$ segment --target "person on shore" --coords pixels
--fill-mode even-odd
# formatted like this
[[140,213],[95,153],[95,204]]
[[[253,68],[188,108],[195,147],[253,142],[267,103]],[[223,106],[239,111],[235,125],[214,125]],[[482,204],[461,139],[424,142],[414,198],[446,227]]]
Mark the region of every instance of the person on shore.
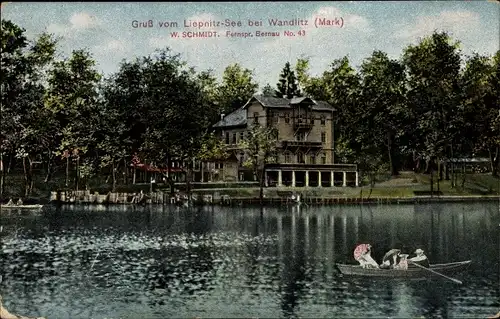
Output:
[[409,259],[411,262],[427,268],[431,267],[430,266],[429,260],[422,249],[418,248],[415,252],[416,256]]
[[360,244],[355,248],[354,252],[354,256],[355,260],[357,260],[363,268],[379,268],[379,266],[377,262],[371,257],[371,250],[372,246],[369,244]]
[[6,205],[7,206],[13,206],[14,204],[12,199],[11,197]]
[[16,205],[21,206],[23,205],[23,202],[21,198],[19,198]]

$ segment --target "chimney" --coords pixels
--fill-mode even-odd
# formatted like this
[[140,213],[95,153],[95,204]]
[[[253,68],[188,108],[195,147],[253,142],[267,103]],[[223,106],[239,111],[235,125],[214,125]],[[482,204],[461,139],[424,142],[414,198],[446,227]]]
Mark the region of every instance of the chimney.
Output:
[[225,114],[221,114],[220,116],[222,121],[223,120],[225,116]]

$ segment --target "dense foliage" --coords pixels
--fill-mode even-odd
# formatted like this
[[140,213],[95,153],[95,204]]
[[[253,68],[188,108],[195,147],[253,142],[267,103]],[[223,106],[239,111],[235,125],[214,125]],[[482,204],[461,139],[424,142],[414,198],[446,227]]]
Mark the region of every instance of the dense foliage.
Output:
[[[114,188],[120,175],[129,180],[127,167],[135,160],[155,166],[169,166],[173,159],[192,163],[195,158],[205,160],[226,158],[224,146],[212,133],[210,128],[220,117],[242,106],[259,89],[251,71],[237,64],[227,66],[220,83],[211,70],[199,71],[189,67],[179,56],[166,49],[141,58],[122,62],[117,72],[105,78],[98,72],[91,54],[84,50],[76,50],[62,61],[56,58],[57,42],[50,34],[43,34],[33,41],[27,40],[24,30],[9,21],[2,20],[1,41],[1,102],[0,153],[2,166],[0,192],[4,192],[4,183],[13,169],[22,170],[25,181],[25,194],[29,195],[33,188],[35,164],[43,168],[43,182],[48,183],[57,171],[66,176],[62,186],[73,188],[84,187],[92,176],[106,175]],[[294,69],[286,62],[276,89],[267,84],[263,91],[264,95],[295,96],[305,95],[318,100],[325,100],[337,109],[335,162],[358,163],[364,172],[388,171],[395,176],[402,169],[421,170],[431,174],[445,160],[455,157],[488,156],[491,160],[493,174],[498,175],[500,140],[500,50],[492,57],[476,55],[463,59],[458,44],[445,33],[435,33],[416,44],[405,48],[400,59],[391,59],[384,52],[376,51],[356,70],[347,57],[335,60],[321,76],[310,76],[308,59],[299,59]],[[258,175],[270,155],[267,133],[254,128],[252,138],[246,145],[246,151],[255,162],[248,163]],[[189,181],[193,168],[191,163],[184,166]]]

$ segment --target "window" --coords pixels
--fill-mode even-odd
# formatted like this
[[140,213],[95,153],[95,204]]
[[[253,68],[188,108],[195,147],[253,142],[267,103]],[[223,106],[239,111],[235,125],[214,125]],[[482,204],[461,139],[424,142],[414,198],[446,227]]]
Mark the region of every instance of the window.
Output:
[[229,132],[226,132],[225,135],[225,143],[228,144],[229,144]]
[[321,157],[321,160],[322,164],[326,164],[326,154],[323,153]]
[[320,122],[321,120],[321,125],[325,125],[326,124],[326,120],[324,114],[322,117],[321,115]]
[[275,112],[273,115],[273,122],[274,124],[278,124],[279,122],[279,113]]
[[305,163],[304,156],[304,154],[299,152],[297,155],[297,162],[300,163]]
[[311,115],[310,122],[313,126],[314,124],[314,120],[315,120],[313,115],[312,117]]
[[321,142],[324,143],[326,142],[326,134],[327,133],[323,132],[321,134]]
[[243,165],[244,161],[244,153],[240,153],[239,156],[239,161],[240,165]]
[[298,132],[296,136],[296,141],[304,141],[305,139],[305,133],[303,132]]
[[299,114],[297,118],[298,118],[297,122],[299,123],[303,123],[303,115],[301,114]]
[[232,144],[236,144],[237,135],[238,134],[234,133],[232,135]]
[[254,123],[258,123],[259,114],[258,112],[254,112],[253,117],[254,119]]
[[284,115],[285,119],[285,123],[288,123],[286,124],[290,123],[290,114],[289,113],[285,113],[285,117]]
[[244,141],[244,132],[240,132],[239,135],[239,140],[240,142]]
[[291,163],[291,157],[289,152],[287,152],[284,154],[284,158],[286,159],[284,159],[285,163]]
[[311,154],[310,157],[310,164],[316,164],[316,158],[314,154]]

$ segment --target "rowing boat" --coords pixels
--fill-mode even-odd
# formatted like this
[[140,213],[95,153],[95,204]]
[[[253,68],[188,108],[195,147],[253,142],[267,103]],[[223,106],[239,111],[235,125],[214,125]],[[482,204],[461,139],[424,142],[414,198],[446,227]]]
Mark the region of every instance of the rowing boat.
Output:
[[[436,277],[436,275],[431,271],[410,265],[407,270],[389,269],[363,268],[359,265],[337,264],[336,265],[341,274],[346,275],[377,277],[404,278],[421,278]],[[463,271],[471,264],[471,260],[464,261],[440,264],[434,264],[430,265],[430,269],[445,275],[449,275]]]
[[0,205],[0,209],[40,209],[44,206],[39,204],[34,204],[32,205]]

